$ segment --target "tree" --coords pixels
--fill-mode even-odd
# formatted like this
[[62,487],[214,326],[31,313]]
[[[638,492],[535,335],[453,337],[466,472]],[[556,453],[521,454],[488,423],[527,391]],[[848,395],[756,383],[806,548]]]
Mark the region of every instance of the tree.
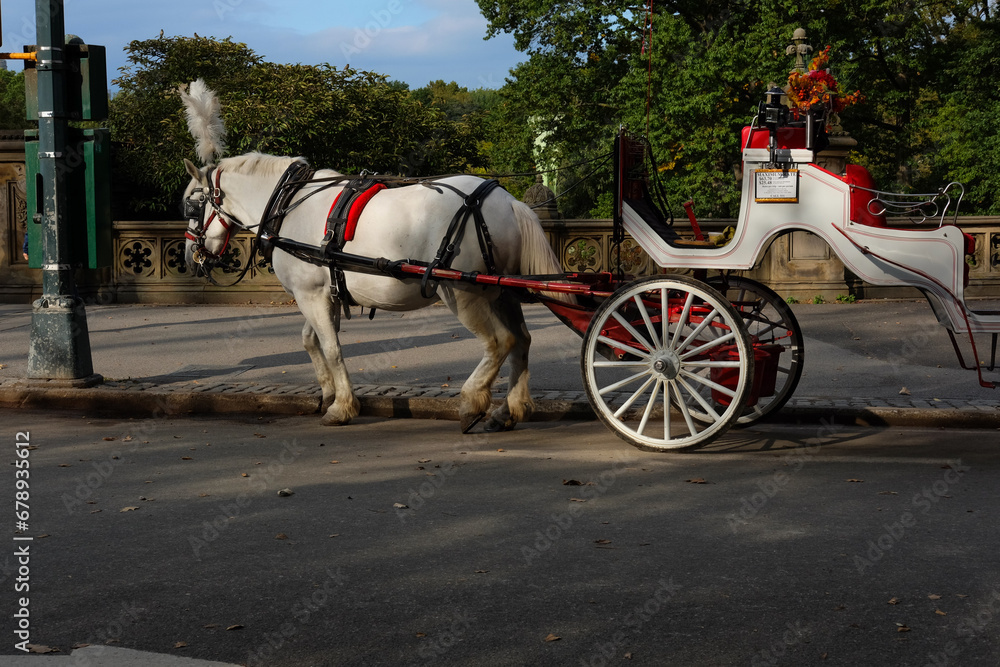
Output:
[[21,130],[34,127],[35,123],[26,119],[25,88],[24,72],[15,73],[5,69],[0,69],[0,129],[11,130]]
[[193,141],[188,132],[177,87],[200,77],[220,95],[230,155],[253,151],[306,157],[314,166],[336,169],[344,173],[356,173],[364,169],[379,173],[418,175],[466,171],[481,165],[476,139],[466,125],[449,121],[442,110],[423,106],[403,85],[388,82],[383,75],[327,65],[284,65],[265,62],[243,44],[208,38],[162,37],[129,45],[129,66],[116,82],[122,90],[112,101],[110,122],[116,147],[116,175],[126,182],[129,199],[122,214],[172,216],[187,178],[181,160],[194,156]]
[[[566,3],[555,0],[478,0],[492,33],[510,32],[519,48],[530,56],[507,86],[525,118],[533,118],[546,141],[549,158],[564,164],[602,154],[619,124],[648,136],[674,201],[694,195],[700,215],[735,216],[739,196],[731,171],[740,164],[739,128],[747,124],[770,81],[784,86],[792,62],[784,53],[795,27],[805,27],[816,49],[832,45],[834,73],[846,90],[861,89],[868,101],[843,115],[844,125],[860,143],[853,158],[867,165],[883,188],[928,191],[957,174],[958,164],[944,165],[945,144],[956,147],[955,133],[937,120],[947,105],[962,104],[956,90],[977,89],[972,96],[993,110],[996,91],[980,82],[982,69],[967,63],[995,62],[993,46],[983,46],[995,25],[990,3],[970,0],[933,0],[919,4],[910,0],[841,0],[804,6],[790,0],[767,0],[757,3],[710,0],[672,0],[656,3],[652,14],[647,13],[648,4],[624,0]],[[975,128],[977,136],[988,137],[994,113],[968,114],[952,128]],[[990,207],[990,187],[978,188],[977,210]],[[961,151],[973,177],[989,182],[987,175],[974,169],[969,150]],[[607,181],[590,190],[589,205],[595,208]],[[980,162],[995,162],[999,155],[995,151]],[[589,201],[578,201],[575,211],[585,210]]]

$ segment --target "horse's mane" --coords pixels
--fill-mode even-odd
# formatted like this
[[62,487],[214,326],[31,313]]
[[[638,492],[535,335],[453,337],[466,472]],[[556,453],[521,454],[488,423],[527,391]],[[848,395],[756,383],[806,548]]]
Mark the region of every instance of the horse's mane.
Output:
[[256,152],[252,152],[243,155],[227,158],[220,162],[219,167],[227,171],[233,171],[250,176],[258,175],[263,176],[281,176],[293,161],[305,159],[281,156],[277,156]]

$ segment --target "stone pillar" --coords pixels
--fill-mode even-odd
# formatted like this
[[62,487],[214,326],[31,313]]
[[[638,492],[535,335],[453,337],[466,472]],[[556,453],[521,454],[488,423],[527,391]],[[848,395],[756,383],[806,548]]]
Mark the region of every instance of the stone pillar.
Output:
[[523,198],[523,202],[529,205],[535,212],[541,221],[550,220],[557,220],[561,218],[561,214],[558,210],[553,191],[543,183],[542,174],[536,175],[536,182],[525,191]]

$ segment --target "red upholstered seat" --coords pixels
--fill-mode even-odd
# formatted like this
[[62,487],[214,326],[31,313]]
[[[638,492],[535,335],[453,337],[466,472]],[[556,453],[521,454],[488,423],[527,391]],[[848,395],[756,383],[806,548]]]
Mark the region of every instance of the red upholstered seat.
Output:
[[[871,191],[875,189],[875,183],[867,169],[859,165],[847,164],[845,174],[842,179],[851,186],[850,207],[851,205],[850,219],[856,223],[874,227],[887,227],[884,211],[876,215],[869,207],[869,203],[876,195]],[[878,204],[873,207],[878,211]]]

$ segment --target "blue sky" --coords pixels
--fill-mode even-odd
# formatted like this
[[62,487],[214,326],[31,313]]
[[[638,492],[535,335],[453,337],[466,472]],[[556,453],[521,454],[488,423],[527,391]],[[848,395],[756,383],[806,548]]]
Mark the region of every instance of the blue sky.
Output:
[[[66,31],[80,36],[85,42],[107,46],[110,80],[119,76],[118,68],[126,64],[124,48],[130,41],[154,38],[163,30],[166,35],[229,37],[244,43],[267,60],[280,63],[317,64],[327,62],[339,68],[347,65],[388,75],[390,79],[404,81],[414,88],[440,78],[470,88],[497,88],[503,85],[510,69],[527,58],[513,48],[513,39],[505,34],[484,42],[486,23],[475,0],[391,0],[322,2],[311,0],[64,0]],[[35,42],[34,23],[35,0],[1,0],[3,51],[14,51]],[[19,69],[19,64],[9,64],[10,69]]]

